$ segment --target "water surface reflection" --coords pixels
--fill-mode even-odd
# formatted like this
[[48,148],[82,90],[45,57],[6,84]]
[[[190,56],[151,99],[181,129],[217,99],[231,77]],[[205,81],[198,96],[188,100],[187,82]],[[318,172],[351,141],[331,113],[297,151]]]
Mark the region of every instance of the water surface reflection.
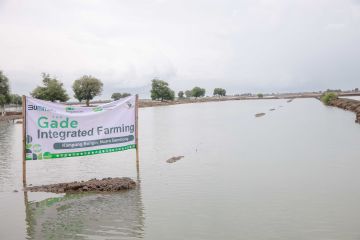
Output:
[[93,194],[89,193],[77,194],[54,195],[53,197],[47,198],[39,201],[35,200],[28,200],[28,197],[37,197],[38,193],[28,193],[30,196],[25,195],[27,232],[28,239],[122,239],[143,238],[144,219],[143,214],[143,207],[140,188],[139,187],[133,190],[118,193],[104,194]]
[[[326,106],[316,99],[297,99],[288,104],[285,99],[273,100],[215,102],[140,109],[139,125],[141,184],[141,189],[112,195],[82,195],[78,196],[31,193],[25,209],[23,194],[13,189],[21,190],[21,125],[0,124],[0,151],[7,154],[0,154],[0,239],[70,239],[129,239],[133,238],[156,239],[208,239],[255,239],[260,240],[277,239],[292,240],[315,239],[359,239],[360,233],[360,174],[360,150],[358,143],[360,136],[360,125],[354,123],[354,113],[340,109]],[[32,161],[27,164],[28,182],[35,185],[83,180],[97,178],[126,176],[136,179],[134,151],[119,153],[112,153],[85,158]],[[183,159],[173,164],[165,163],[171,156],[185,155]],[[267,114],[257,119],[253,115],[260,112]]]

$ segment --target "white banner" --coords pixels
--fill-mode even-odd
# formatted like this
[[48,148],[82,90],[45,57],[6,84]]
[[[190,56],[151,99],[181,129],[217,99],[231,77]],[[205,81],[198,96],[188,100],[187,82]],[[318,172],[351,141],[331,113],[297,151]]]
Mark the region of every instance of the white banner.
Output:
[[136,96],[129,97],[95,107],[85,107],[64,105],[26,97],[26,160],[34,160],[71,157],[83,156],[127,150],[136,148],[135,141],[135,115],[136,109],[135,102]]

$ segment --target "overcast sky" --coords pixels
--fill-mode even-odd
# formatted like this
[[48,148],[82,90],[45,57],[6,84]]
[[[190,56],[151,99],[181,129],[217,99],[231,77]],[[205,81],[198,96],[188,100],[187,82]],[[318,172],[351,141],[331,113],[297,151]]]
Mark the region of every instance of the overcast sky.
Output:
[[10,79],[12,92],[27,94],[35,87],[41,83],[41,72],[47,72],[63,81],[71,96],[71,82],[85,74],[90,74],[104,81],[104,93],[102,98],[108,98],[111,92],[118,91],[124,88],[143,88],[155,77],[168,81],[175,91],[189,89],[196,85],[204,87],[209,91],[216,87],[225,87],[231,93],[256,92],[309,91],[331,88],[351,89],[360,86],[360,0],[145,0],[30,0],[0,0],[0,68]]

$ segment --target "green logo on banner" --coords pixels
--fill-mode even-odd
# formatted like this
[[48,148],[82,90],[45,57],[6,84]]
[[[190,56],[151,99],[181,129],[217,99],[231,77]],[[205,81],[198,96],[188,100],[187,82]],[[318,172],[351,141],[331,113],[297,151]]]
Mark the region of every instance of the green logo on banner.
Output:
[[66,106],[68,107],[65,107],[66,112],[71,112],[75,110],[75,108],[71,106]]
[[103,108],[99,106],[100,107],[96,107],[92,109],[92,111],[97,112],[99,112],[103,110]]

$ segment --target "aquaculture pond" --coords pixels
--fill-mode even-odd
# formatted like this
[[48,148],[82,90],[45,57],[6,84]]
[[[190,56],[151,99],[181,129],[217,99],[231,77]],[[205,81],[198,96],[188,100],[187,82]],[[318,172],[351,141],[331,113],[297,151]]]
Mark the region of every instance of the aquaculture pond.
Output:
[[[110,194],[77,194],[23,193],[22,188],[22,128],[21,124],[0,122],[0,239],[208,239],[285,239],[315,239],[358,239],[360,235],[360,146],[360,124],[354,124],[354,113],[326,106],[316,99],[296,99],[291,102],[280,99],[218,102],[178,105],[140,109],[139,117],[140,161],[140,171],[136,172],[135,151],[103,154],[89,157],[31,161],[27,162],[28,184],[34,185],[109,177],[131,177],[139,183],[136,189]],[[177,161],[166,161],[175,156],[185,156]],[[266,113],[260,117],[254,117],[258,113]]]

